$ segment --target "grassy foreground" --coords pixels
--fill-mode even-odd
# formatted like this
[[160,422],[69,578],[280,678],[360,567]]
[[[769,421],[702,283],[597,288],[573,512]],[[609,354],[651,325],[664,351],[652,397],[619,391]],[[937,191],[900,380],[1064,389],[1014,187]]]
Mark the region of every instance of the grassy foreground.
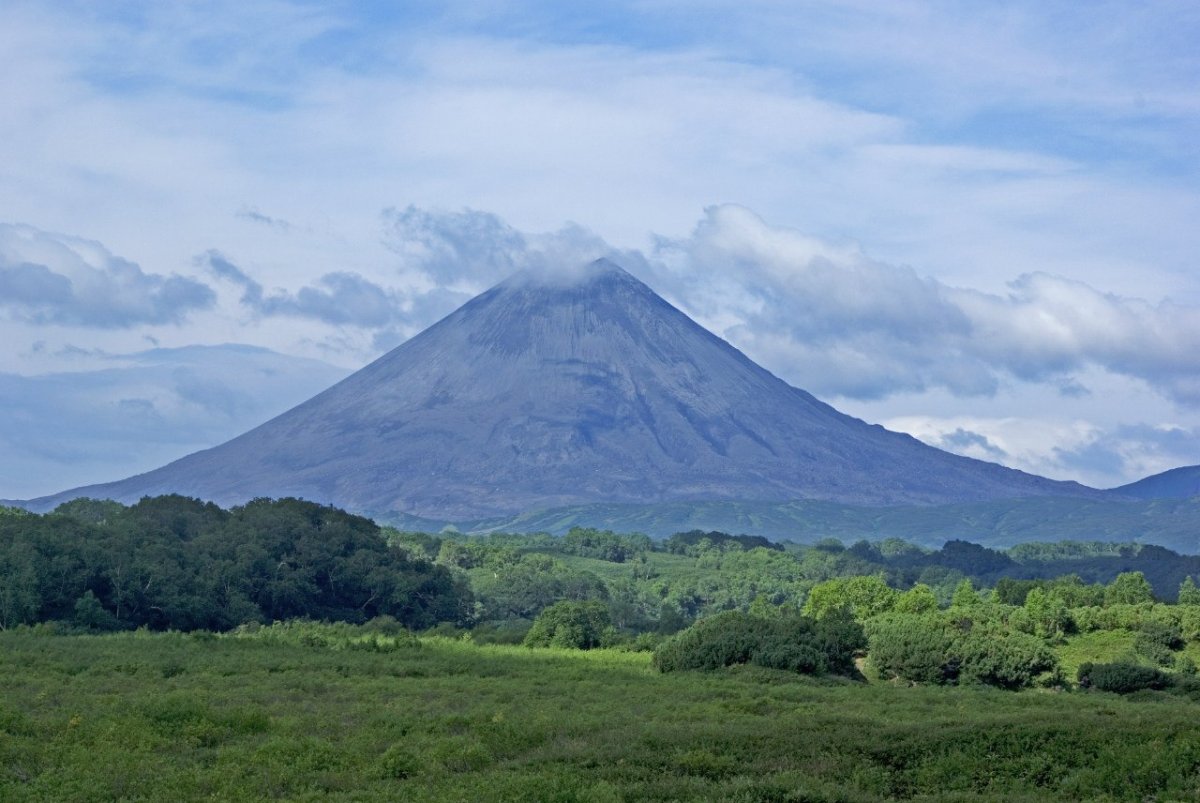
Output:
[[129,633],[100,636],[61,636],[26,630],[0,634],[0,800],[344,799],[349,800],[737,800],[754,801],[965,800],[1200,800],[1200,705],[1150,692],[1131,700],[1097,693],[1006,692],[971,688],[912,688],[814,680],[763,670],[658,675],[645,654],[537,650],[299,626],[237,636]]

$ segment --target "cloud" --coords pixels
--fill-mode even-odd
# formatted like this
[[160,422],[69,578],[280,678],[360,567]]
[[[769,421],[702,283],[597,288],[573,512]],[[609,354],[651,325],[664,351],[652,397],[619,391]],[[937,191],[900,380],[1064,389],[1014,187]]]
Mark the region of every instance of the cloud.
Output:
[[403,210],[390,209],[385,212],[385,243],[400,259],[400,269],[417,272],[436,288],[473,294],[518,272],[527,272],[542,280],[573,281],[583,276],[583,269],[594,260],[604,257],[614,260],[633,271],[647,271],[646,259],[639,250],[616,248],[585,227],[571,222],[552,232],[538,233],[521,232],[493,213],[469,209],[457,211],[422,209],[411,205]]
[[803,387],[822,394],[864,399],[944,388],[960,396],[992,395],[1005,380],[1055,381],[1066,396],[1086,393],[1073,374],[1091,366],[1146,382],[1174,402],[1200,406],[1200,308],[1164,301],[1155,303],[1099,291],[1085,283],[1040,272],[1023,274],[1010,281],[1005,295],[953,287],[904,267],[872,259],[852,244],[836,244],[770,225],[744,207],[712,206],[689,238],[661,241],[651,260],[656,280],[688,309],[735,343]]
[[321,276],[314,285],[302,287],[294,292],[279,289],[266,296],[262,285],[220,252],[211,248],[193,261],[206,267],[216,276],[242,287],[241,304],[264,317],[283,316],[309,319],[336,326],[347,325],[366,328],[383,327],[402,318],[403,298],[358,274],[349,272],[332,272]]
[[263,286],[249,276],[217,249],[211,249],[193,259],[194,264],[206,267],[217,277],[231,282],[243,288],[241,303],[256,309],[262,304]]
[[904,416],[883,421],[888,428],[908,433],[933,446],[974,458],[998,462],[1033,473],[1061,479],[1074,479],[1096,487],[1112,487],[1182,465],[1200,463],[1200,429],[1174,425],[1123,424],[1107,427],[1079,420],[1072,421],[1010,417],[998,418],[955,416],[941,418],[929,416]]
[[1003,449],[995,445],[984,435],[958,427],[952,432],[941,436],[942,447],[961,454],[970,451],[979,451],[997,461],[1002,460],[1008,455]]
[[28,225],[0,224],[0,306],[21,321],[38,325],[57,324],[112,329],[151,324],[180,324],[193,312],[211,308],[217,299],[214,292],[205,284],[184,276],[147,274],[136,264],[116,256],[95,241],[45,232]]
[[303,287],[295,293],[280,292],[261,299],[256,309],[263,315],[287,315],[312,319],[335,325],[351,325],[372,328],[383,326],[396,319],[399,306],[396,297],[378,285],[355,273],[335,272],[319,277],[316,286]]
[[438,212],[409,206],[402,210],[390,209],[385,211],[385,243],[401,258],[402,266],[415,268],[439,285],[491,283],[524,267],[529,247],[526,237],[494,214],[472,210]]
[[244,207],[235,214],[235,217],[254,223],[266,226],[282,232],[290,232],[293,228],[292,224],[283,219],[273,217],[266,215],[251,207]]
[[314,395],[344,377],[349,372],[316,360],[293,357],[265,349],[235,345],[157,349],[120,354],[84,350],[97,368],[27,377],[0,372],[0,405],[6,412],[0,419],[0,497],[27,498],[87,483],[113,480],[162,465],[185,454],[232,438]]

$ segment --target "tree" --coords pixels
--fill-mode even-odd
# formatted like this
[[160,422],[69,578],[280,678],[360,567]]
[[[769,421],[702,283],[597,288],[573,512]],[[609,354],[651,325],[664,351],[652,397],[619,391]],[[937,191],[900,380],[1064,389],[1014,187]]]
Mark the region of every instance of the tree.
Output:
[[982,601],[979,595],[976,591],[970,579],[964,579],[956,587],[951,600],[951,607],[955,609],[970,609],[979,606]]
[[90,630],[108,631],[119,629],[119,621],[101,604],[92,591],[88,590],[75,604],[72,618],[72,622],[75,626]]
[[0,545],[0,630],[6,630],[18,624],[35,622],[42,600],[36,563],[36,554],[30,545],[23,543]]
[[1153,601],[1154,597],[1152,588],[1142,571],[1120,573],[1105,589],[1104,604],[1108,606],[1116,604],[1135,604]]
[[446,568],[415,559],[396,546],[389,546],[374,522],[333,508],[295,499],[257,500],[229,512],[197,500],[175,495],[147,498],[128,508],[117,503],[78,499],[45,516],[0,517],[0,628],[12,621],[72,620],[90,628],[147,626],[153,629],[228,629],[244,622],[301,617],[360,622],[381,615],[392,615],[410,627],[427,627],[439,621],[466,621],[472,598],[464,582]]
[[993,591],[995,600],[1003,604],[1013,606],[1023,606],[1029,593],[1036,588],[1045,588],[1044,580],[1022,579],[1004,577],[996,581]]
[[1179,605],[1192,606],[1200,606],[1200,588],[1198,588],[1190,575],[1187,575],[1179,586],[1177,602]]
[[472,583],[486,611],[485,618],[498,620],[516,618],[533,619],[544,609],[563,600],[607,600],[609,594],[602,580],[590,572],[574,570],[560,561],[543,554],[514,554],[512,562],[506,559],[487,562],[485,566],[472,572]]
[[979,575],[1003,571],[1013,565],[1012,559],[1003,553],[985,547],[961,540],[952,540],[946,542],[940,551],[932,556],[933,560],[940,565],[961,571],[966,574]]
[[1059,639],[1066,634],[1073,624],[1069,609],[1057,594],[1051,593],[1040,587],[1035,587],[1030,590],[1026,596],[1024,607],[1033,626],[1035,635],[1044,639]]
[[821,583],[813,587],[803,608],[805,614],[818,619],[842,609],[848,609],[859,622],[893,609],[901,593],[888,586],[881,576],[855,576],[857,577],[838,578]]
[[614,634],[608,608],[604,603],[597,601],[562,601],[548,607],[538,615],[523,642],[526,647],[560,647],[586,650],[601,646],[612,639]]
[[938,600],[932,589],[923,583],[917,583],[910,589],[899,596],[896,601],[894,609],[897,613],[920,614],[932,612],[938,610]]

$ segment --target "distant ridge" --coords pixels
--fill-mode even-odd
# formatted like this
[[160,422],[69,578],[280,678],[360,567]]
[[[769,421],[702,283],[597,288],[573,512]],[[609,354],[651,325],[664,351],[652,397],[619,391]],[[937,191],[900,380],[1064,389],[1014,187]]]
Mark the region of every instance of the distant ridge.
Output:
[[1200,466],[1184,466],[1153,475],[1123,486],[1112,489],[1113,492],[1125,496],[1143,499],[1177,499],[1188,498],[1200,495]]
[[857,541],[896,538],[936,549],[949,540],[961,539],[993,547],[1006,547],[1029,541],[1059,542],[1064,540],[1156,544],[1187,554],[1200,554],[1200,498],[1146,500],[1033,497],[1021,499],[968,502],[933,506],[859,506],[812,500],[781,503],[740,501],[670,502],[651,505],[595,503],[471,521],[424,520],[411,517],[379,517],[379,521],[399,528],[435,532],[449,526],[466,533],[507,532],[547,532],[559,536],[575,526],[643,533],[656,538],[694,529],[760,536],[809,544],[832,536],[848,545]]
[[259,496],[299,496],[353,510],[451,520],[518,514],[523,511],[602,502],[640,504],[713,500],[787,501],[807,498],[863,505],[939,504],[1043,496],[1101,498],[1103,492],[948,453],[840,413],[802,390],[789,386],[679,311],[614,263],[602,259],[563,276],[521,272],[487,291],[428,329],[316,397],[231,441],[126,480],[67,491],[27,503],[40,511],[77,496],[97,496],[131,502],[145,495],[178,492],[230,505]]

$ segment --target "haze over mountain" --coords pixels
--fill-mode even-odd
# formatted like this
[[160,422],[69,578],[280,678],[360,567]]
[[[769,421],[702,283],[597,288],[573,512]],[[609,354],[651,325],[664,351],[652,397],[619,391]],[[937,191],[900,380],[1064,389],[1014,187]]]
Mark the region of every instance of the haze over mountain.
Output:
[[790,386],[690,319],[614,263],[600,260],[568,275],[521,272],[480,295],[428,329],[318,396],[228,442],[135,477],[33,500],[33,509],[48,509],[69,498],[91,496],[133,501],[144,495],[177,492],[232,505],[254,497],[294,495],[369,513],[393,512],[450,519],[500,515],[564,505],[708,500],[825,500],[869,505],[938,504],[1040,496],[1100,497],[1102,492],[943,452],[904,435],[848,417],[802,390]]

